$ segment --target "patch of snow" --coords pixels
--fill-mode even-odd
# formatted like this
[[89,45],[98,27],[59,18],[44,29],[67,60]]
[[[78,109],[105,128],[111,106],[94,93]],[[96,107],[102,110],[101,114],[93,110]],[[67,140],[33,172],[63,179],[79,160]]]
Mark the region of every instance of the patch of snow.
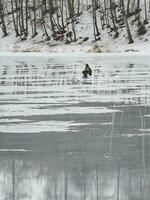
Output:
[[0,152],[29,152],[33,150],[20,149],[0,149]]

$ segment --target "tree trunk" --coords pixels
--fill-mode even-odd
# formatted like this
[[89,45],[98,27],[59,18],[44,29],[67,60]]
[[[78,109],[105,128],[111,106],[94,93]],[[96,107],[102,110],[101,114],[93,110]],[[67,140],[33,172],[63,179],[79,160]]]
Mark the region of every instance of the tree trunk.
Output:
[[134,43],[134,41],[133,41],[130,29],[128,22],[127,16],[126,13],[124,4],[124,0],[121,0],[122,6],[122,11],[124,20],[127,33],[129,42],[129,44]]
[[144,4],[145,12],[145,18],[144,23],[147,24],[148,23],[147,10],[147,4],[146,0],[144,0]]
[[4,9],[2,0],[0,0],[0,17],[2,30],[4,35],[2,36],[5,37],[8,35],[7,32],[6,25],[5,24],[4,13]]
[[[16,34],[16,38],[17,37],[20,35],[19,32],[17,23],[15,17],[14,11],[14,7],[13,0],[11,0],[11,4],[12,14],[13,22]],[[17,8],[16,7],[16,9],[17,9]]]

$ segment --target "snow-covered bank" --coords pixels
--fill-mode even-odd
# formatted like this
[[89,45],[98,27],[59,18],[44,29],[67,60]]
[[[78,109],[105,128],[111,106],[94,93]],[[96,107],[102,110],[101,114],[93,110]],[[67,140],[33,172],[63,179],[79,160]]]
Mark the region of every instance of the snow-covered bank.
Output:
[[138,56],[145,57],[150,57],[150,51],[135,51],[117,52],[100,53],[78,52],[44,52],[17,52],[1,51],[0,53],[0,57],[4,57],[2,58],[9,57],[29,57],[39,57],[37,58],[44,57],[55,57],[59,58],[64,57],[62,58],[67,57],[69,58],[74,57],[81,58],[85,60],[85,58],[90,57],[92,57],[94,60],[94,57],[98,58],[101,57],[105,58],[106,57],[114,57],[118,58],[123,56],[124,57],[140,57]]
[[[29,22],[29,36],[23,39],[21,36],[16,37],[14,26],[12,22],[12,16],[6,18],[7,26],[7,36],[2,38],[3,32],[0,28],[0,52],[32,52],[53,53],[79,53],[83,52],[84,53],[105,53],[136,52],[150,52],[150,27],[148,23],[144,25],[146,30],[144,34],[138,35],[138,30],[137,23],[138,22],[134,23],[136,15],[131,16],[128,18],[131,31],[134,40],[134,44],[128,44],[128,39],[127,32],[124,26],[118,27],[121,25],[117,24],[118,30],[118,37],[114,37],[115,32],[111,30],[110,27],[105,26],[102,28],[99,20],[98,25],[100,36],[98,40],[95,39],[93,33],[93,20],[92,16],[91,11],[86,8],[87,4],[87,1],[83,1],[83,6],[81,15],[77,17],[78,22],[75,26],[76,36],[77,34],[77,40],[70,41],[66,38],[66,34],[62,40],[55,40],[52,36],[51,28],[47,28],[50,35],[50,40],[46,40],[41,24],[38,24],[37,29],[38,34],[33,38],[31,32],[31,26]],[[141,22],[143,22],[145,18],[144,12],[145,8],[141,0]],[[46,24],[48,24],[49,18],[46,17]],[[117,15],[121,16],[120,15],[120,11],[117,11]],[[150,17],[148,14],[148,18],[150,21]],[[112,23],[110,23],[111,27],[112,29]],[[97,17],[100,17],[98,13]],[[149,5],[148,2],[147,0],[147,5]]]
[[2,40],[0,40],[0,52],[19,52],[28,53],[26,52],[33,53],[73,53],[110,53],[137,52],[146,54],[144,53],[150,53],[150,42],[141,42],[130,44],[122,44],[111,42],[108,44],[99,43],[101,42],[96,43],[78,44],[72,44],[66,45],[58,43],[45,44],[43,43],[33,43],[33,41],[16,42],[14,38],[9,40],[5,40],[6,38]]
[[[81,13],[75,16],[75,23],[73,24],[71,25],[70,19],[67,18],[67,6],[64,10],[64,14],[55,12],[54,11],[53,16],[55,23],[55,30],[52,30],[51,23],[49,23],[49,15],[47,14],[44,15],[39,11],[43,4],[37,1],[36,10],[37,19],[32,19],[32,13],[26,19],[31,22],[26,21],[26,29],[25,27],[25,18],[26,14],[25,8],[24,6],[22,11],[25,16],[22,20],[22,26],[20,23],[18,26],[18,34],[16,34],[15,30],[15,22],[13,22],[13,17],[16,17],[16,22],[19,17],[9,1],[6,4],[7,10],[4,5],[4,12],[7,14],[3,15],[7,29],[7,34],[4,34],[4,30],[1,25],[0,32],[0,52],[8,51],[9,52],[31,52],[54,53],[82,53],[80,52],[89,53],[111,53],[118,52],[116,53],[125,52],[150,52],[150,27],[148,22],[150,21],[150,16],[148,10],[149,0],[143,1],[140,2],[140,14],[138,14],[136,1],[135,0],[131,6],[132,1],[125,1],[126,3],[129,2],[128,6],[126,5],[128,12],[128,18],[127,18],[133,40],[134,43],[129,45],[128,41],[130,44],[128,32],[122,15],[121,4],[116,0],[112,2],[116,3],[114,10],[110,10],[109,0],[106,5],[102,5],[104,1],[97,1],[99,6],[95,11],[97,20],[97,35],[94,28],[93,19],[92,0],[82,0],[80,5]],[[33,34],[33,22],[36,22],[36,34]],[[102,7],[107,7],[108,10],[107,15],[104,11],[100,9]],[[64,19],[64,25],[61,25],[61,20],[59,19],[62,15]],[[75,38],[71,35],[75,32],[76,37]],[[45,28],[47,31],[48,37],[46,37]],[[111,11],[115,12],[113,17]],[[30,8],[28,8],[28,13],[30,13]],[[49,12],[45,9],[45,13]],[[59,17],[55,15],[59,13]],[[57,9],[62,6],[59,5]],[[21,9],[19,6],[17,10]],[[63,32],[61,29],[63,26]],[[72,25],[74,27],[72,30]],[[114,20],[114,23],[111,21]],[[107,20],[104,18],[108,18]]]

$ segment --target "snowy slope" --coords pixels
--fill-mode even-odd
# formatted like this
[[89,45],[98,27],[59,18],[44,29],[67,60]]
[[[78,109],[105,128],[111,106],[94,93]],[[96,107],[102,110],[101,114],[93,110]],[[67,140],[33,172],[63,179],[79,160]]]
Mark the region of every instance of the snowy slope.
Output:
[[[149,24],[145,24],[147,32],[145,35],[138,37],[137,32],[137,25],[132,23],[135,17],[135,16],[129,18],[129,23],[134,41],[134,43],[129,45],[128,42],[126,30],[125,28],[119,29],[119,37],[113,40],[114,33],[107,33],[109,32],[107,28],[103,30],[99,30],[101,34],[101,40],[96,42],[94,41],[93,28],[93,21],[92,16],[90,11],[85,9],[86,5],[90,4],[92,2],[87,0],[82,2],[84,6],[83,7],[83,14],[79,18],[80,23],[76,25],[77,41],[70,44],[66,46],[65,42],[51,40],[46,42],[43,36],[43,31],[41,27],[38,28],[38,35],[32,39],[30,34],[26,41],[21,41],[20,37],[16,38],[14,33],[12,24],[10,22],[8,36],[0,39],[0,51],[21,52],[78,52],[119,52],[138,51],[142,52],[144,51],[149,52],[150,46],[150,41],[149,43],[150,35],[150,28]],[[141,8],[142,6],[141,17],[144,21],[144,1],[141,1]],[[83,38],[87,37],[90,38],[85,42],[83,42]],[[0,29],[0,36],[2,36],[2,32]],[[99,26],[100,28],[100,23]]]

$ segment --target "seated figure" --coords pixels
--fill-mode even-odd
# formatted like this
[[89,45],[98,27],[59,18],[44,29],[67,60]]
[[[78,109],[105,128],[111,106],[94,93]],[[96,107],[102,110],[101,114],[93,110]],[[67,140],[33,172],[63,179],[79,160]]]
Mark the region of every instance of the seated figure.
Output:
[[88,64],[87,63],[85,68],[82,72],[85,78],[86,77],[88,76],[86,75],[90,75],[91,76],[92,75],[92,71]]

